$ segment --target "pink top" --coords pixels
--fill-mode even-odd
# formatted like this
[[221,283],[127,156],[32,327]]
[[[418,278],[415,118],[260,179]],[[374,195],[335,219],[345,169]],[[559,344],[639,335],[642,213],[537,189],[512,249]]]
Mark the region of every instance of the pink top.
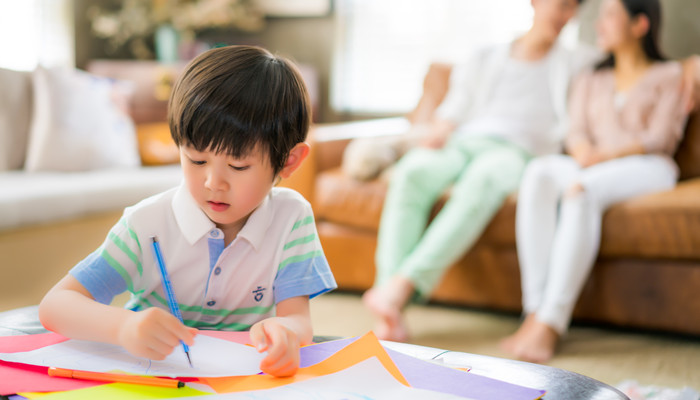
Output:
[[571,128],[565,143],[568,150],[583,142],[587,142],[599,150],[614,151],[640,144],[645,148],[647,153],[673,155],[682,136],[686,120],[681,91],[682,68],[678,62],[658,62],[651,66],[645,75],[632,87],[624,93],[616,93],[613,69],[609,68],[585,73],[579,76],[574,85],[570,101]]

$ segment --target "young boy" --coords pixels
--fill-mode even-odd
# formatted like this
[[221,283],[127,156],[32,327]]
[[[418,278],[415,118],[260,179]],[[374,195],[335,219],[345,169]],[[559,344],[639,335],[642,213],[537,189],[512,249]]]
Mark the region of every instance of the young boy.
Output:
[[[172,136],[179,149],[184,178],[183,185],[152,197],[126,209],[120,221],[111,230],[102,246],[73,268],[42,300],[39,310],[42,325],[67,337],[119,344],[136,356],[159,360],[170,354],[181,341],[191,346],[198,329],[248,330],[256,349],[269,352],[260,364],[262,371],[277,376],[293,375],[299,366],[299,346],[313,340],[308,299],[337,287],[317,236],[310,203],[293,190],[273,187],[279,179],[289,177],[310,152],[305,141],[310,120],[308,94],[297,69],[287,60],[256,47],[232,46],[210,50],[193,60],[175,86],[170,100],[169,121]],[[183,316],[184,324],[169,312],[167,296],[163,293],[160,272],[150,243],[157,236],[171,282]],[[109,305],[114,296],[128,290],[132,297],[124,309]]]

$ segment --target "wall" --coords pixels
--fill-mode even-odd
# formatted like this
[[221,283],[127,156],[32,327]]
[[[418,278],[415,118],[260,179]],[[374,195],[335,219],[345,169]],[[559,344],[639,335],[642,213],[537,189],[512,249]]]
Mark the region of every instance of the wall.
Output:
[[[692,54],[700,54],[700,0],[661,0],[662,10],[662,21],[661,44],[663,50],[668,57],[676,59],[686,57]],[[591,44],[595,44],[595,34],[594,23],[600,4],[603,0],[586,0],[580,12],[581,24],[581,39]]]

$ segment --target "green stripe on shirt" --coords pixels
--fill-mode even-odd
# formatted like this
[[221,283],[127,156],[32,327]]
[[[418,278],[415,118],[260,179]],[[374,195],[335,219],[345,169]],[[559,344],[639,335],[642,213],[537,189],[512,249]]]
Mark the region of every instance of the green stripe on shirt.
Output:
[[293,226],[291,231],[293,231],[302,226],[307,225],[313,222],[313,216],[308,216],[303,219],[299,221],[296,222]]
[[[191,306],[178,303],[178,306],[182,312],[191,312],[200,313],[205,315],[224,316],[232,315],[253,314],[263,315],[272,310],[274,306],[260,306],[244,308],[239,308],[234,310],[218,309],[217,310],[205,308],[201,306]],[[151,296],[160,303],[168,308],[168,302],[156,292],[152,292]]]
[[127,255],[136,266],[139,276],[143,276],[143,270],[142,265],[138,257],[128,246],[120,237],[112,232],[108,233],[108,238],[121,250]]
[[278,272],[284,268],[288,265],[292,263],[300,262],[320,256],[324,256],[322,250],[315,250],[308,253],[289,257],[280,263],[278,267]]
[[116,259],[115,259],[108,253],[106,249],[103,249],[101,256],[116,272],[118,272],[125,282],[129,291],[132,292],[134,291],[132,282],[131,277],[128,273]]
[[240,331],[244,331],[249,330],[252,326],[251,324],[237,323],[228,323],[221,322],[214,324],[208,323],[204,321],[192,320],[183,320],[184,324],[191,327],[200,328],[211,330],[217,330]]
[[283,250],[288,250],[288,249],[301,244],[305,244],[311,242],[316,238],[316,235],[317,234],[313,233],[309,235],[304,237],[293,240],[284,245]]

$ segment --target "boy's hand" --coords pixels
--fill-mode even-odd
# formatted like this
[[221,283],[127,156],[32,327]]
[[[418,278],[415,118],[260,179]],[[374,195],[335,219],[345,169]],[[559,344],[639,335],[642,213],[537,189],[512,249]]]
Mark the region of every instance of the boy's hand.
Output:
[[263,359],[260,365],[260,369],[267,374],[279,377],[293,376],[299,368],[300,358],[300,342],[296,333],[274,318],[270,318],[254,324],[250,331],[250,336],[252,343],[260,353],[267,351],[268,355]]
[[181,340],[188,345],[193,345],[197,329],[185,326],[174,316],[168,312],[159,308],[153,307],[142,311],[130,313],[121,325],[118,334],[118,343],[134,355],[154,360],[162,360],[171,353]]

